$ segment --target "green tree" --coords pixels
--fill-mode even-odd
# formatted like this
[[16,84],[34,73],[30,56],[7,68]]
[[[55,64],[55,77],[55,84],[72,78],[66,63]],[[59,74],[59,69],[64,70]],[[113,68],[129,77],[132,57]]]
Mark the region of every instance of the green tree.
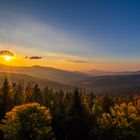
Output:
[[52,125],[55,132],[56,138],[59,139],[63,140],[64,138],[63,139],[64,135],[64,129],[63,131],[65,120],[65,113],[64,98],[64,94],[62,90],[60,90],[56,92],[53,97],[53,102],[50,108],[52,115],[53,118]]
[[49,111],[50,110],[45,107],[37,103],[29,103],[31,104],[26,104],[19,106],[17,106],[10,111],[11,112],[6,113],[5,119],[3,119],[1,126],[2,131],[4,132],[4,136],[6,139],[13,140],[51,140],[53,139],[53,135],[51,125],[51,116]]
[[88,126],[89,120],[89,115],[86,109],[81,100],[81,94],[79,93],[79,89],[75,88],[72,96],[72,101],[73,101],[71,105],[71,107],[69,111],[68,122],[67,120],[66,128],[67,138],[65,139],[69,140],[73,140],[88,139],[89,130]]
[[42,98],[40,89],[37,84],[35,84],[32,90],[32,92],[29,102],[35,102],[42,103]]
[[50,105],[51,100],[50,95],[49,89],[47,85],[43,90],[42,93],[42,101],[43,105],[45,105],[49,107]]
[[19,84],[13,83],[11,89],[11,94],[12,98],[11,96],[12,100],[12,106],[15,107],[13,106],[21,105],[23,101],[22,97],[23,91],[23,86],[21,82]]
[[31,99],[32,95],[33,85],[33,83],[29,82],[25,89],[24,93],[23,94],[23,103],[29,103]]
[[4,80],[1,92],[1,108],[0,106],[1,114],[1,118],[3,118],[5,114],[8,110],[8,103],[9,89],[9,84],[7,78],[4,79],[6,80]]

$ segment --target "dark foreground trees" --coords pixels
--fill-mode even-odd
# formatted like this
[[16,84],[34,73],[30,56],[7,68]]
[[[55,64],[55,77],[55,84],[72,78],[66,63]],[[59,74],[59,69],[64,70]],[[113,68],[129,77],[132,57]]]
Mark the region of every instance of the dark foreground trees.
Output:
[[1,92],[1,96],[0,109],[1,109],[0,118],[3,118],[5,114],[8,110],[9,106],[8,105],[9,101],[8,103],[9,97],[8,98],[9,92],[9,84],[7,78],[5,78],[5,79],[2,86]]
[[67,117],[65,118],[66,122],[65,127],[66,139],[69,140],[77,140],[82,138],[83,139],[89,139],[89,119],[90,115],[87,108],[86,107],[82,101],[82,97],[78,89],[76,87],[73,92],[71,104],[71,106],[68,113],[68,119]]
[[9,84],[6,78],[3,85],[0,89],[0,128],[0,139],[17,140],[50,140],[54,139],[59,140],[140,140],[140,96],[135,95],[125,96],[109,96],[105,95],[96,96],[92,93],[87,93],[83,91],[76,88],[74,90],[67,92],[62,91],[64,90],[54,91],[46,86],[44,89],[40,89],[37,84],[30,83],[25,87],[21,81],[19,84]]

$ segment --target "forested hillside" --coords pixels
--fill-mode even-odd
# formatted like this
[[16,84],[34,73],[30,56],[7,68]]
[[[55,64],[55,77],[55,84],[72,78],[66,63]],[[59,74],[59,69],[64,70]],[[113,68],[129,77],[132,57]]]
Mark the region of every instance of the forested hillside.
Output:
[[50,88],[53,88],[53,90],[57,90],[62,89],[65,91],[73,89],[72,88],[72,86],[65,84],[50,80],[49,80],[44,77],[44,79],[38,78],[23,74],[11,73],[0,72],[0,87],[3,83],[3,79],[4,81],[5,77],[7,77],[9,81],[9,84],[16,83],[17,85],[20,81],[24,86],[25,87],[29,84],[27,83],[32,83],[32,84],[36,83],[37,84],[41,87],[43,87],[47,84]]
[[9,84],[8,80],[5,79],[0,89],[0,139],[17,140],[82,140],[140,140],[140,95],[139,97],[136,91],[132,96],[131,91],[124,95],[116,96],[101,95],[95,96],[93,92],[86,93],[86,91],[75,88],[72,90],[65,93],[63,90],[54,91],[47,86],[40,88],[37,84],[33,83],[29,83],[25,88],[22,82]]

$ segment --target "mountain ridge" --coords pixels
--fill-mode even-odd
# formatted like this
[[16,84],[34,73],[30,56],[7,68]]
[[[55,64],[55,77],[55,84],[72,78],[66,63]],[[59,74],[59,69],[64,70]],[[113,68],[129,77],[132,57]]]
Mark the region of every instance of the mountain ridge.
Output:
[[39,85],[41,87],[43,87],[48,86],[48,87],[53,89],[54,90],[58,90],[63,89],[64,91],[71,90],[72,88],[72,86],[65,84],[60,83],[58,82],[45,79],[41,79],[34,77],[33,77],[29,75],[22,74],[16,73],[12,73],[0,72],[0,85],[2,85],[5,78],[7,78],[10,84],[15,83],[20,83],[18,82],[23,81],[24,85],[25,83],[24,87],[25,86],[29,83],[35,83]]
[[[18,81],[22,79],[28,82],[32,81],[37,82],[37,84],[43,85],[43,86],[48,83],[48,86],[53,88],[56,89],[61,89],[66,90],[64,91],[71,90],[73,86],[74,87],[84,88],[91,91],[93,90],[94,91],[98,94],[98,93],[105,92],[111,90],[118,89],[131,88],[136,87],[140,87],[140,71],[123,72],[113,73],[112,74],[106,73],[104,75],[102,72],[104,71],[98,71],[96,72],[100,72],[100,74],[91,75],[89,74],[78,72],[74,72],[57,69],[56,68],[37,66],[37,65],[30,67],[18,67],[2,65],[0,67],[0,73],[11,73],[8,75],[10,75],[8,79],[14,81],[15,77],[17,77],[17,80],[15,81]],[[6,74],[2,74],[4,75],[3,78],[7,76]],[[1,80],[1,76],[0,74],[0,78]],[[102,73],[102,75],[100,75],[101,73]]]
[[5,65],[1,65],[0,68],[0,72],[8,72],[15,73],[24,74],[39,78],[44,78],[42,79],[46,78],[46,79],[54,81],[65,84],[75,85],[77,81],[84,80],[85,78],[89,78],[90,76],[90,75],[85,73],[79,72],[75,72],[63,70],[50,67],[35,66],[29,67],[11,66]]

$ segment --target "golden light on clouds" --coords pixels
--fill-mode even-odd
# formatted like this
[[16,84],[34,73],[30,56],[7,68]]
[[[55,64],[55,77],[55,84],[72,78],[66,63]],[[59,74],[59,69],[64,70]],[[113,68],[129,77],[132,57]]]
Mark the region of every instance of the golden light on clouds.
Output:
[[134,70],[139,69],[140,62],[138,60],[134,62],[133,63],[134,60],[127,59],[127,60],[121,58],[117,59],[114,58],[110,59],[110,57],[93,57],[91,58],[87,57],[83,57],[75,55],[68,54],[62,53],[51,52],[37,49],[22,47],[24,46],[19,46],[7,44],[0,44],[0,48],[6,48],[0,50],[0,64],[2,64],[14,66],[29,66],[38,65],[48,67],[52,67],[60,69],[68,70],[73,71],[85,71],[93,69],[95,69],[107,71],[123,71],[127,69],[128,70]]
[[5,60],[3,61],[10,61],[15,58],[15,55],[12,51],[8,50],[0,50],[0,55],[3,60],[1,61]]

